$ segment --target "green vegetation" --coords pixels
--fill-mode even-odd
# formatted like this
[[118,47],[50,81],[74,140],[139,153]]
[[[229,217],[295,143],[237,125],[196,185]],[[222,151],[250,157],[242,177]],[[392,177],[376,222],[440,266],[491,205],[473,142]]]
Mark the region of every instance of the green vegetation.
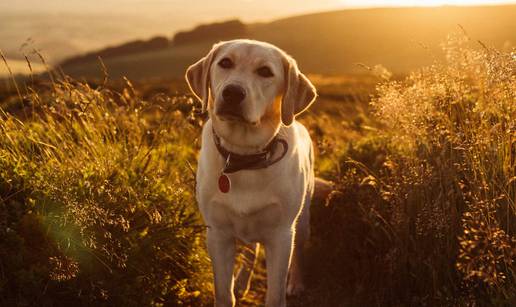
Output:
[[516,232],[516,63],[514,53],[505,53],[483,47],[460,36],[451,38],[444,46],[447,62],[418,70],[403,80],[386,82],[379,85],[371,103],[374,116],[378,121],[378,130],[350,143],[326,171],[326,175],[335,180],[338,188],[325,206],[314,206],[312,222],[314,238],[309,250],[312,256],[309,262],[312,295],[299,302],[309,305],[334,306],[341,305],[362,306],[366,305],[491,306],[512,306],[516,299]]
[[207,298],[210,291],[198,292],[208,288],[208,268],[200,234],[203,229],[197,221],[193,195],[194,177],[189,165],[194,163],[196,150],[193,141],[198,135],[197,123],[188,117],[192,110],[192,100],[185,97],[157,97],[151,101],[143,101],[137,98],[130,83],[119,93],[100,87],[94,89],[85,84],[65,80],[52,83],[48,91],[29,89],[23,99],[25,107],[20,108],[20,102],[16,96],[3,102],[0,119],[0,306],[98,304],[140,306],[183,303],[189,306]]
[[[312,206],[312,235],[306,265],[307,294],[289,301],[290,306],[437,306],[512,305],[516,299],[516,213],[516,62],[513,53],[488,49],[461,36],[451,38],[444,46],[446,61],[416,71],[403,79],[388,81],[390,75],[379,67],[372,70],[379,76],[332,77],[312,76],[321,95],[315,106],[301,118],[317,145],[317,174],[337,184],[327,201]],[[128,82],[97,85],[82,83],[63,77],[52,83],[27,82],[19,96],[11,83],[2,90],[0,117],[0,305],[42,305],[97,304],[139,306],[202,305],[211,303],[211,275],[203,243],[203,228],[196,209],[194,197],[194,173],[200,127],[204,119],[190,96],[184,96],[184,84],[146,83],[132,85]],[[263,256],[250,295],[241,304],[252,306],[262,302],[265,289]]]

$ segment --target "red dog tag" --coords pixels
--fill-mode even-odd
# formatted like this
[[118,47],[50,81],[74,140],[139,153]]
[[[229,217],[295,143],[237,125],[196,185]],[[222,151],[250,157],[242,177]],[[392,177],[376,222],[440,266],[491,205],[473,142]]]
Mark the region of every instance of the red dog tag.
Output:
[[219,190],[223,193],[228,193],[230,189],[231,185],[230,179],[229,178],[226,174],[222,173],[219,177],[218,182]]

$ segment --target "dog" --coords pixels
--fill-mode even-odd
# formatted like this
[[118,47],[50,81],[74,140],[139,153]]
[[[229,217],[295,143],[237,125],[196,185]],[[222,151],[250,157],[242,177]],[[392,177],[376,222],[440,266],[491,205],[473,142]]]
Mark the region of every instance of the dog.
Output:
[[237,240],[250,245],[256,254],[261,244],[265,247],[267,275],[267,288],[265,307],[285,307],[287,295],[297,295],[304,290],[301,268],[303,245],[310,236],[309,209],[314,188],[314,157],[311,139],[307,129],[294,118],[307,109],[316,100],[316,89],[307,77],[301,73],[294,59],[273,44],[251,40],[238,39],[215,44],[207,55],[187,69],[186,79],[191,91],[202,103],[203,112],[207,110],[210,117],[203,126],[201,146],[196,177],[196,196],[201,214],[207,227],[207,247],[214,273],[215,307],[235,306],[234,283],[242,293],[248,289],[252,269],[241,269],[235,282],[233,275]]

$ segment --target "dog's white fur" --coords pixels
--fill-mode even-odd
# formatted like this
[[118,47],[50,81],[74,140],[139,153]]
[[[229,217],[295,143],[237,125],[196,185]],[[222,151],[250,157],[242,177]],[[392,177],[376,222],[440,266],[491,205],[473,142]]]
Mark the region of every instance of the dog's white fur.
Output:
[[[305,127],[295,120],[295,115],[305,110],[316,98],[315,88],[299,70],[294,60],[279,48],[266,43],[249,40],[234,40],[216,44],[206,56],[188,68],[186,77],[192,91],[203,103],[203,108],[208,110],[210,119],[204,124],[197,174],[197,198],[201,213],[207,226],[207,247],[213,265],[216,306],[235,306],[233,271],[236,239],[249,243],[259,242],[265,246],[267,271],[267,284],[266,307],[286,307],[286,294],[296,294],[303,289],[299,261],[302,246],[309,235],[309,207],[314,185],[313,160],[311,139]],[[231,188],[230,193],[220,193],[217,182],[225,163],[217,150],[213,138],[213,129],[220,138],[222,145],[230,151],[241,154],[259,153],[277,134],[288,142],[288,152],[280,161],[264,169],[252,170],[243,170],[230,174]],[[242,119],[227,118],[217,112],[223,101],[221,91],[227,84],[236,84],[242,87],[247,95],[242,104]],[[257,69],[266,65],[275,76],[267,78],[258,75]],[[228,70],[217,65],[222,58],[229,58],[235,65]],[[281,155],[281,148],[274,154]]]

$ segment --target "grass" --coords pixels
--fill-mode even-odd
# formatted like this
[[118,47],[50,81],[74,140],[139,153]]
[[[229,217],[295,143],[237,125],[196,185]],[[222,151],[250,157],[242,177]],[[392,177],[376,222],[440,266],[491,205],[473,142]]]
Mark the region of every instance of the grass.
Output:
[[516,82],[514,53],[491,50],[460,35],[452,36],[443,46],[447,61],[413,72],[405,79],[380,83],[371,101],[373,117],[378,120],[378,130],[350,143],[332,168],[338,187],[327,205],[314,208],[312,223],[314,238],[309,251],[313,256],[310,264],[313,296],[310,305],[336,306],[389,305],[445,305],[462,306],[485,305],[506,306],[513,305],[516,299],[515,274],[516,247],[515,230],[516,170],[515,166],[516,144]]
[[[490,49],[459,35],[443,44],[446,60],[394,80],[379,66],[371,70],[378,76],[344,77],[312,76],[321,95],[315,107],[301,117],[317,146],[317,175],[337,183],[328,201],[312,206],[312,239],[307,249],[306,270],[307,294],[289,301],[289,306],[510,306],[516,302],[515,270],[516,129],[516,82],[514,53]],[[205,119],[182,83],[148,82],[144,83],[116,82],[87,83],[56,76],[54,82],[30,81],[18,84],[19,96],[11,82],[1,90],[0,134],[0,305],[68,305],[199,306],[211,304],[211,274],[203,243],[203,228],[197,212],[194,197],[194,173],[200,128]],[[265,288],[263,256],[250,294],[241,304],[245,306],[262,305]]]
[[197,291],[206,280],[206,259],[200,235],[203,229],[197,221],[193,195],[194,177],[189,165],[194,163],[196,148],[191,143],[197,136],[197,123],[188,117],[193,107],[191,99],[186,97],[156,97],[151,103],[137,99],[129,82],[119,94],[103,88],[92,89],[89,85],[68,80],[54,82],[48,91],[38,92],[29,88],[24,98],[26,107],[21,110],[19,104],[6,100],[0,118],[0,148],[1,242],[0,247],[1,305],[45,305],[78,303],[88,305],[95,302],[136,306],[175,302],[194,303],[206,296]]

